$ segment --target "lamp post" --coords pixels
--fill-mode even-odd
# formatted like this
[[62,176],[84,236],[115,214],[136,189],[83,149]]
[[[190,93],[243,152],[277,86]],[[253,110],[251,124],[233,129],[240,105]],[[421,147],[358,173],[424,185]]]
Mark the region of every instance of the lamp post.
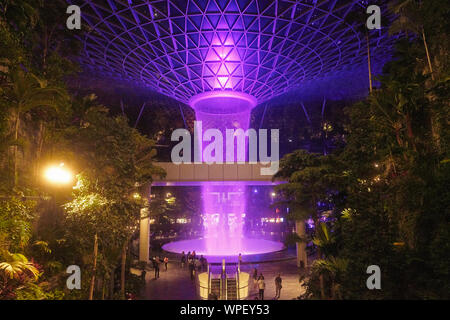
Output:
[[43,176],[45,180],[51,189],[51,193],[55,210],[58,202],[60,200],[58,196],[62,189],[66,190],[67,187],[71,187],[73,184],[74,177],[72,172],[66,168],[64,163],[60,163],[59,165],[49,165],[45,170]]

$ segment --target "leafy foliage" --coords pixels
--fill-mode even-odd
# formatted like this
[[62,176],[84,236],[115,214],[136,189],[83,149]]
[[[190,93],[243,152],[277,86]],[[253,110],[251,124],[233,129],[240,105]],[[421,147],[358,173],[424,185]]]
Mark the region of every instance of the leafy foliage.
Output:
[[[406,1],[395,1],[392,11],[398,15],[391,32],[411,30],[420,37],[402,39],[398,42],[394,60],[385,66],[384,74],[379,78],[380,86],[365,99],[345,109],[349,120],[346,124],[345,147],[328,156],[310,155],[298,150],[282,159],[279,176],[289,181],[279,188],[283,199],[296,210],[293,219],[318,218],[318,201],[331,203],[332,211],[327,224],[316,223],[312,243],[321,254],[313,263],[308,277],[305,281],[306,291],[305,298],[358,299],[448,299],[450,290],[448,248],[450,224],[448,191],[450,175],[448,156],[449,123],[448,40],[445,32],[448,28],[448,21],[442,17],[449,11],[449,5],[440,1]],[[365,285],[367,266],[377,264],[382,271],[382,290],[368,290]]]

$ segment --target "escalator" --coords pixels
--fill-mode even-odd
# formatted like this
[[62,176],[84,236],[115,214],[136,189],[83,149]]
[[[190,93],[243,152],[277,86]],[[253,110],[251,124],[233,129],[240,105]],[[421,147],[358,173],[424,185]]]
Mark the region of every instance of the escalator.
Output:
[[210,284],[210,294],[216,295],[217,299],[221,299],[221,283],[222,279],[220,278],[216,278],[212,279],[211,277]]
[[228,277],[225,279],[226,283],[226,300],[238,300],[237,283],[237,277]]
[[240,271],[238,265],[234,263],[222,265],[213,263],[208,265],[208,299],[229,300],[240,300],[239,293],[239,273]]

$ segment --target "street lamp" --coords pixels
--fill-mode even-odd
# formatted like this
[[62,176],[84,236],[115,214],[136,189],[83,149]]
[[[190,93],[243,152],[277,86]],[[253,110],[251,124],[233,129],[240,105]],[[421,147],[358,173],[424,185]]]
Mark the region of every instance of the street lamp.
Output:
[[141,199],[141,195],[137,192],[133,193],[133,198],[136,200],[140,200]]
[[64,167],[64,163],[60,163],[59,166],[51,166],[46,169],[44,175],[47,181],[51,182],[52,184],[65,185],[70,183],[73,179],[73,175],[69,170]]

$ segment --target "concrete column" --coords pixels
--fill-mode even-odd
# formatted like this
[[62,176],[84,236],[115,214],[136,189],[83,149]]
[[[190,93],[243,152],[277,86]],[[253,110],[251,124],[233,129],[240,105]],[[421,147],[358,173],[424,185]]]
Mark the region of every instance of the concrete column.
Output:
[[148,210],[144,208],[145,209],[141,209],[140,231],[139,248],[139,261],[149,262],[149,258],[150,236],[150,219],[148,215]]
[[[308,265],[307,261],[306,244],[305,242],[297,242],[296,244],[297,258],[297,266],[306,268]],[[297,220],[295,223],[296,231],[297,235],[302,238],[306,237],[305,226],[305,222],[302,220]]]

